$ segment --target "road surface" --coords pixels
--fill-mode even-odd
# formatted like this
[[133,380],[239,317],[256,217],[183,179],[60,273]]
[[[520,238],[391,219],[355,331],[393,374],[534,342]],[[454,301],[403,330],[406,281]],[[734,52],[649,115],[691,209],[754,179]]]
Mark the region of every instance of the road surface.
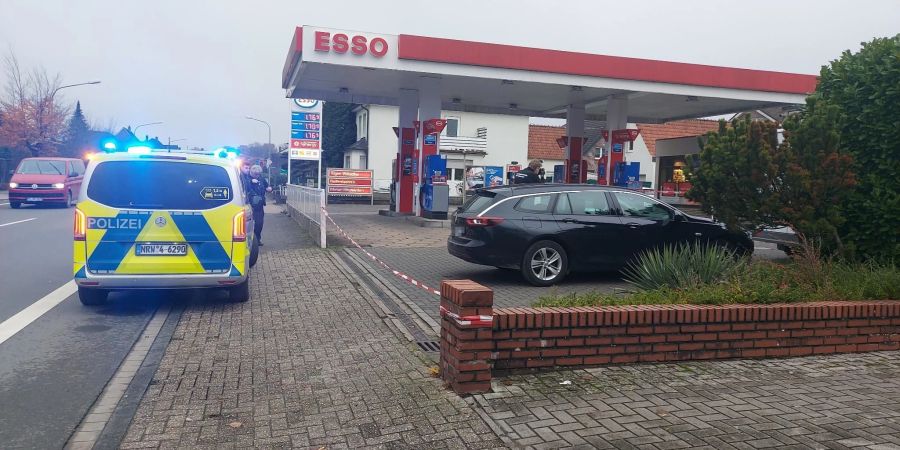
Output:
[[[11,210],[4,194],[0,198],[0,342],[0,440],[3,448],[61,448],[89,409],[143,330],[162,301],[162,296],[138,293],[112,294],[108,306],[88,308],[81,305],[72,285],[72,242],[73,209],[25,207]],[[43,313],[47,306],[57,302],[55,296],[63,300]],[[11,337],[3,338],[18,329]]]

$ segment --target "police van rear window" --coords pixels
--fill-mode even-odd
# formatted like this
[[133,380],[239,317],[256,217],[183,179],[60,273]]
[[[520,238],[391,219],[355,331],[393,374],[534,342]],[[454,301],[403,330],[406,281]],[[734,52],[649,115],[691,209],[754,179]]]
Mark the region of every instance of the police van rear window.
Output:
[[214,208],[229,203],[233,197],[231,182],[227,171],[222,167],[204,164],[182,163],[163,161],[142,161],[111,161],[98,164],[91,176],[87,190],[87,196],[92,200],[111,207],[120,208],[182,210],[202,210]]

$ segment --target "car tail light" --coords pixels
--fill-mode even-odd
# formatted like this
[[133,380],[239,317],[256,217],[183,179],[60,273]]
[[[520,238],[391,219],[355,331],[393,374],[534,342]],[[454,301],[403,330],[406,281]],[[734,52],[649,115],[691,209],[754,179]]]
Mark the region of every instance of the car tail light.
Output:
[[246,228],[245,211],[240,211],[234,216],[233,221],[233,241],[238,242],[242,242],[246,240]]
[[75,241],[84,241],[86,234],[86,217],[83,211],[75,209],[73,233]]
[[494,217],[478,217],[474,218],[466,218],[466,224],[471,227],[488,227],[498,225],[503,222],[504,218]]

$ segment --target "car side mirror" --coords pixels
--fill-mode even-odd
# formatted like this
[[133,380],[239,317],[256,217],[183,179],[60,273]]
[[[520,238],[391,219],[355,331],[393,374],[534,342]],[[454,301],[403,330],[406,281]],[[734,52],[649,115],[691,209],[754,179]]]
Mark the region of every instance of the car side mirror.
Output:
[[685,222],[686,220],[685,216],[681,214],[677,213],[674,213],[674,221],[677,222]]

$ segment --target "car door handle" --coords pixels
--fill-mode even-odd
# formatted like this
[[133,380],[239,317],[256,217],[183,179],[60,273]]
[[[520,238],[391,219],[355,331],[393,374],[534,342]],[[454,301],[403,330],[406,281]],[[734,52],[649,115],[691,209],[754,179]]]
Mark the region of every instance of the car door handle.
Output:
[[626,223],[627,226],[631,229],[636,229],[638,228],[640,224],[632,222],[630,223]]
[[572,218],[565,218],[561,220],[563,221],[561,222],[566,223],[577,223],[577,220]]

